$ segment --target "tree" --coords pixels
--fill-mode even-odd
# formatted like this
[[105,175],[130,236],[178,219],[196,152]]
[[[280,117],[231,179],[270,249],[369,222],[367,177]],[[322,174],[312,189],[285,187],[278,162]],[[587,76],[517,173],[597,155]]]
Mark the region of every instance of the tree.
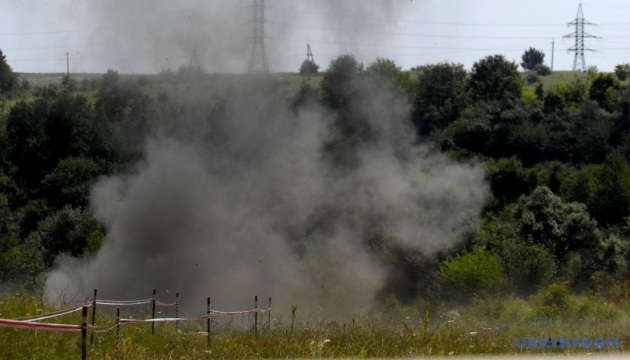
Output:
[[507,61],[502,54],[501,55],[488,56],[474,64],[471,73],[470,86],[473,96],[478,100],[483,100],[488,101],[519,97],[522,89],[522,78],[518,71],[518,67],[516,63]]
[[42,194],[54,208],[61,208],[65,205],[68,205],[79,208],[87,208],[89,204],[89,196],[92,186],[93,178],[100,173],[100,168],[93,160],[82,157],[71,157],[60,160],[56,167],[43,178],[42,183]]
[[537,66],[543,65],[544,58],[545,56],[543,52],[531,47],[527,50],[526,50],[522,56],[522,61],[520,65],[526,70],[530,71],[534,70]]
[[630,75],[630,64],[626,63],[624,64],[619,64],[615,66],[614,70],[615,74],[620,81],[625,81]]
[[97,130],[95,119],[96,115],[92,103],[84,96],[71,93],[67,91],[48,91],[43,95],[33,102],[20,101],[13,106],[9,114],[6,125],[7,137],[7,145],[6,158],[16,182],[30,191],[36,192],[40,189],[44,176],[57,166],[60,160],[70,157],[84,157],[96,160],[108,156],[105,143],[108,139]]
[[551,74],[552,72],[551,68],[543,64],[539,64],[534,67],[533,71],[537,74],[542,76],[546,76]]
[[425,66],[418,76],[414,105],[413,120],[421,134],[428,135],[438,129],[444,128],[457,119],[469,103],[470,98],[468,88],[468,75],[462,64],[444,63]]
[[302,75],[307,75],[314,74],[318,73],[319,67],[314,61],[310,60],[306,60],[305,59],[301,65],[299,72]]
[[6,58],[1,49],[0,51],[0,95],[8,93],[16,89],[17,88],[18,80],[17,75],[13,71],[9,64],[7,63]]
[[610,112],[612,112],[616,105],[619,98],[619,94],[618,91],[620,86],[619,81],[616,77],[611,74],[603,73],[599,73],[594,78],[590,86],[589,93],[589,98],[596,101],[600,107]]
[[42,253],[44,264],[49,267],[53,264],[55,258],[62,253],[68,253],[73,256],[80,256],[84,254],[86,250],[91,248],[90,240],[101,235],[102,231],[100,226],[88,211],[72,208],[67,206],[62,209],[53,213],[43,220],[39,222],[37,230],[31,233],[26,240],[26,242],[36,244],[42,249]]
[[606,158],[604,163],[600,165],[591,165],[585,166],[564,181],[562,187],[562,194],[571,201],[576,201],[586,204],[589,211],[598,222],[603,225],[618,225],[623,223],[630,213],[630,167],[623,155],[612,151]]
[[6,152],[6,160],[10,165],[11,172],[17,184],[28,189],[36,188],[41,180],[45,171],[49,156],[49,151],[46,146],[46,136],[42,123],[42,119],[45,119],[45,114],[37,103],[29,103],[25,101],[20,101],[11,108],[6,124],[7,143]]
[[533,242],[519,235],[515,220],[507,214],[499,218],[487,217],[476,235],[478,243],[488,244],[489,248],[498,255],[505,272],[506,284],[509,290],[521,295],[528,295],[534,292],[538,287],[547,285],[551,282],[557,271],[556,259],[541,245]]
[[363,66],[359,64],[354,56],[350,55],[339,55],[336,59],[332,60],[328,69],[324,75],[320,87],[323,93],[323,103],[333,109],[339,110],[348,104],[350,100],[356,93],[356,86],[353,82],[363,70]]
[[454,293],[469,296],[480,293],[485,293],[498,290],[504,284],[505,280],[504,270],[497,255],[480,246],[475,246],[472,252],[464,252],[451,259],[444,261],[441,266],[441,272],[445,279],[452,287]]
[[597,224],[589,215],[584,204],[578,203],[566,203],[559,197],[551,192],[549,188],[540,185],[529,196],[523,197],[515,213],[521,235],[524,239],[530,239],[533,243],[540,244],[553,254],[560,264],[565,264],[569,257],[569,253],[582,249],[594,249],[598,246],[601,236],[597,228]]

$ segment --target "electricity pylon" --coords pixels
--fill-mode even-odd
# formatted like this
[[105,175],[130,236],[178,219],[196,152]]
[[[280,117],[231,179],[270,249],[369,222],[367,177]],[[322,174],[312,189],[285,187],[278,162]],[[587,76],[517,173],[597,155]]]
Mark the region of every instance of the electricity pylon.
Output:
[[564,38],[575,38],[575,46],[567,50],[575,52],[575,55],[573,67],[573,72],[581,68],[582,72],[586,70],[586,64],[584,54],[585,51],[595,51],[585,47],[585,38],[594,38],[596,37],[585,32],[585,25],[593,25],[592,23],[585,21],[582,10],[582,4],[579,4],[577,15],[574,21],[567,24],[570,26],[575,26],[575,31],[572,33],[564,36]]
[[189,65],[189,69],[196,71],[200,71],[201,69],[200,64],[199,66],[198,55],[196,49],[197,48],[194,48],[192,54],[191,59]]
[[266,19],[264,14],[265,4],[265,0],[253,0],[252,9],[253,7],[253,43],[250,61],[249,64],[249,73],[268,73],[269,71],[264,41],[265,39],[265,30],[264,30]]

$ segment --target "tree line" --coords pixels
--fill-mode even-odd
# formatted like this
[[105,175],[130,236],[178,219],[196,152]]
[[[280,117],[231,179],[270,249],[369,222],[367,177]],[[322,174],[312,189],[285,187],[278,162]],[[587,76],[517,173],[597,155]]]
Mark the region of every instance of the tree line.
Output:
[[[468,232],[460,246],[430,257],[388,242],[386,234],[374,234],[368,241],[380,260],[396,268],[382,292],[383,298],[393,296],[404,303],[423,296],[438,299],[469,298],[475,294],[515,293],[526,295],[555,282],[566,282],[576,291],[598,290],[610,294],[627,285],[630,236],[630,90],[624,82],[623,64],[612,75],[591,69],[583,78],[545,88],[537,77],[551,74],[535,49],[527,50],[520,65],[528,72],[520,73],[518,65],[499,55],[485,56],[467,70],[463,65],[445,62],[420,66],[405,72],[392,60],[378,59],[364,67],[353,55],[340,55],[319,75],[317,64],[303,64],[301,73],[321,80],[318,86],[306,80],[289,100],[296,109],[316,102],[333,112],[335,136],[328,137],[321,150],[333,166],[350,170],[357,165],[353,152],[361,142],[370,141],[375,130],[360,111],[360,104],[386,89],[410,105],[409,117],[416,141],[433,147],[460,161],[480,161],[485,165],[491,193],[484,206],[481,224]],[[21,86],[3,56],[0,62],[0,237],[0,281],[39,285],[41,277],[61,253],[84,258],[96,252],[105,239],[105,230],[89,213],[89,194],[94,181],[100,176],[128,170],[142,157],[144,136],[158,127],[178,132],[174,120],[181,108],[203,117],[220,116],[221,99],[208,108],[177,94],[185,85],[203,93],[200,73],[192,76],[185,70],[129,79],[110,69],[97,84],[81,88],[67,78],[61,85],[36,88]]]

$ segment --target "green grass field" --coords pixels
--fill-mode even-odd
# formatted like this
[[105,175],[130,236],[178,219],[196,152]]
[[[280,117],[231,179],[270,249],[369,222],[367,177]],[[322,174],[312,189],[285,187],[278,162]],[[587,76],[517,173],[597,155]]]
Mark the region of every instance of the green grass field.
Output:
[[[386,310],[370,316],[339,320],[303,318],[298,304],[293,313],[287,311],[288,316],[271,315],[271,328],[267,330],[267,316],[261,316],[258,335],[254,335],[252,316],[236,320],[232,323],[213,323],[210,341],[204,336],[185,334],[205,330],[206,321],[181,323],[176,333],[174,323],[158,323],[152,336],[151,323],[121,325],[121,340],[117,348],[115,328],[105,333],[95,333],[93,344],[89,344],[90,333],[88,337],[88,359],[199,359],[222,358],[318,358],[410,357],[489,354],[506,355],[527,354],[531,355],[622,354],[630,347],[630,308],[627,301],[616,305],[600,297],[579,297],[566,294],[561,285],[555,285],[526,300],[509,296],[478,298],[468,305],[449,308],[444,305],[428,307],[420,304],[413,306],[391,306]],[[81,333],[60,332],[0,327],[0,359],[81,359]],[[579,338],[617,338],[618,348],[599,349],[578,347],[551,348],[528,348],[518,349],[515,339],[548,337]],[[3,297],[0,306],[0,318],[6,319],[40,314],[58,309],[43,304],[37,297],[21,294]],[[57,323],[81,324],[81,314],[74,313],[46,321]],[[115,321],[113,316],[97,311],[97,325],[111,324]]]

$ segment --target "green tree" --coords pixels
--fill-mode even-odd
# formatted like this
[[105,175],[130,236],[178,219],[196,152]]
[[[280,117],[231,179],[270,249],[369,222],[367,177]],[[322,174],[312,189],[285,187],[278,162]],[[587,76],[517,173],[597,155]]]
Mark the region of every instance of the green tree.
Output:
[[7,120],[6,127],[7,140],[6,153],[6,160],[10,166],[11,172],[17,184],[21,187],[28,189],[38,188],[37,187],[48,167],[49,151],[46,145],[47,141],[42,121],[46,116],[45,112],[43,108],[45,104],[40,101],[33,103],[29,103],[25,101],[19,101],[12,107]]
[[522,89],[522,78],[518,71],[518,66],[516,63],[507,61],[503,55],[488,56],[474,63],[471,74],[470,83],[470,88],[475,99],[488,101],[493,100],[502,100],[508,98],[520,97]]
[[403,94],[410,99],[413,97],[414,90],[412,89],[410,77],[408,73],[402,71],[400,67],[392,60],[383,58],[377,58],[376,60],[368,65],[362,75],[367,78],[367,82],[370,88],[372,94],[378,93],[382,93],[383,90],[389,91],[395,94]]
[[6,60],[6,57],[0,49],[0,95],[6,94],[16,89],[18,84],[18,78]]
[[532,186],[532,182],[530,178],[530,174],[524,169],[520,160],[513,158],[504,158],[494,161],[487,161],[487,170],[491,185],[492,194],[499,203],[503,205],[514,202],[523,194],[529,192]]
[[343,108],[348,105],[351,100],[357,93],[357,84],[354,83],[363,70],[363,66],[359,64],[354,56],[350,55],[339,55],[336,59],[332,60],[328,69],[323,76],[320,87],[323,93],[322,98],[323,103],[333,109],[338,110]]
[[318,73],[319,69],[319,65],[318,65],[313,61],[307,59],[303,61],[300,67],[299,72],[301,75],[307,75],[314,74]]
[[422,135],[429,135],[437,129],[443,129],[458,118],[469,103],[470,98],[468,88],[468,74],[462,64],[440,63],[423,67],[418,76],[414,105],[413,120]]
[[535,292],[537,288],[549,284],[557,273],[556,259],[542,246],[520,236],[516,221],[506,212],[499,217],[487,216],[476,236],[476,242],[488,245],[491,250],[499,256],[500,262],[505,272],[506,285],[509,290],[520,295],[528,295]]
[[565,203],[562,199],[551,192],[547,187],[542,186],[536,188],[530,195],[523,198],[516,210],[515,217],[518,221],[519,230],[523,238],[529,239],[534,243],[544,246],[562,264],[566,263],[570,252],[585,248],[592,249],[596,248],[601,236],[597,228],[597,224],[589,215],[584,204],[578,203]]
[[19,185],[31,190],[38,190],[44,175],[57,166],[58,161],[67,157],[94,157],[103,149],[102,138],[96,136],[95,125],[95,115],[93,107],[90,102],[85,96],[73,94],[67,91],[47,91],[33,102],[19,102],[12,108],[7,121],[7,160]]
[[521,65],[525,70],[530,71],[534,70],[538,65],[543,65],[545,55],[543,52],[532,47],[531,47],[523,53]]
[[447,260],[442,263],[440,271],[447,282],[451,285],[451,289],[454,294],[468,296],[496,291],[502,287],[505,281],[505,273],[498,256],[494,253],[480,246],[475,246],[472,252],[465,251],[451,259]]
[[615,74],[620,81],[625,81],[630,75],[630,64],[626,63],[624,64],[619,64],[615,66],[614,70]]
[[600,165],[591,165],[585,166],[564,181],[561,192],[571,201],[578,201],[585,204],[592,215],[601,225],[621,225],[630,214],[630,168],[624,156],[616,152],[612,152],[606,158],[604,163]]
[[55,259],[58,255],[65,253],[75,256],[82,256],[87,249],[93,251],[91,242],[96,237],[100,237],[102,233],[101,227],[91,215],[88,211],[78,209],[67,206],[62,209],[53,213],[40,222],[36,231],[32,232],[25,241],[29,243],[37,244],[42,250],[43,262],[48,267],[52,266]]
[[539,64],[535,66],[533,70],[536,74],[543,76],[547,76],[551,74],[552,72],[551,68],[543,64]]
[[604,161],[607,154],[610,150],[610,138],[613,125],[613,119],[612,115],[604,111],[593,101],[587,100],[582,103],[577,112],[571,113],[568,118],[569,129],[568,133],[562,134],[565,139],[573,142],[574,149],[572,159],[575,163],[600,163]]
[[605,73],[600,73],[595,76],[590,86],[589,93],[589,98],[597,102],[600,107],[610,112],[616,107],[619,97],[619,93],[618,91],[620,86],[619,81],[616,77],[611,74]]
[[59,209],[66,205],[79,208],[87,208],[89,204],[89,195],[91,190],[94,177],[99,174],[101,170],[97,163],[90,159],[82,157],[69,157],[59,161],[56,167],[43,178],[41,195],[48,200],[50,205],[54,208]]

